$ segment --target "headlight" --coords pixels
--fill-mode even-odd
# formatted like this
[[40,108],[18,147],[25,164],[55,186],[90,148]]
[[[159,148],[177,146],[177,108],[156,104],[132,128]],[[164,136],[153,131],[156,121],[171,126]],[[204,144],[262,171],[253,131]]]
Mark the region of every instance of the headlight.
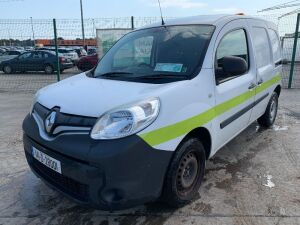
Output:
[[91,132],[91,138],[96,139],[116,139],[128,136],[136,133],[144,129],[151,124],[155,120],[158,115],[160,106],[160,102],[158,98],[152,98],[147,100],[139,102],[135,104],[125,106],[108,112],[101,116],[96,123],[93,128]]
[[31,105],[29,114],[31,115],[33,111],[34,106],[37,101],[38,95],[38,91],[34,96],[33,101],[32,99],[32,104]]

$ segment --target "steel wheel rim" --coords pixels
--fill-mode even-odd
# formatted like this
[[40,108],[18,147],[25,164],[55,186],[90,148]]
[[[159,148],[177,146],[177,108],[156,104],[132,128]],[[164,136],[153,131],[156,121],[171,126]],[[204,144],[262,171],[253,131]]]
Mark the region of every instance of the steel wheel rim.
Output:
[[4,69],[6,73],[11,73],[11,69],[10,66],[5,66],[5,69]]
[[275,118],[277,109],[277,104],[274,98],[273,97],[270,107],[270,118],[272,122]]
[[50,66],[46,66],[45,71],[46,69],[46,73],[51,73],[52,72],[52,68]]
[[189,152],[182,157],[177,173],[176,180],[177,189],[180,195],[185,195],[191,191],[196,183],[199,176],[200,171],[199,170],[200,166],[198,158],[194,152]]

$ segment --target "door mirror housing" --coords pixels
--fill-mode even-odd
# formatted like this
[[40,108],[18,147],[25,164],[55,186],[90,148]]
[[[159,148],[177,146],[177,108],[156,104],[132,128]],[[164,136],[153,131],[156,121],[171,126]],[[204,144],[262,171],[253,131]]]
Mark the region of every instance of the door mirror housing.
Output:
[[248,70],[248,66],[246,60],[240,57],[232,56],[225,56],[223,59],[223,71],[225,74],[229,74],[232,76],[236,76],[241,75],[247,72]]

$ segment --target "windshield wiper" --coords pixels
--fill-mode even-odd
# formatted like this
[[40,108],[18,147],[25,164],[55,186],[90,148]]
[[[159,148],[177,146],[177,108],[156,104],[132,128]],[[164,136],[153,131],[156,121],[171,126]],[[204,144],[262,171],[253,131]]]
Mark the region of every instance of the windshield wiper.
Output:
[[181,79],[185,79],[189,77],[185,75],[168,74],[147,74],[149,75],[139,76],[135,78],[146,79],[161,79],[168,78]]
[[125,74],[125,75],[128,74],[126,75],[131,75],[134,73],[127,72],[117,71],[113,71],[115,72],[110,72],[102,74],[95,76],[95,78],[102,77],[119,77]]

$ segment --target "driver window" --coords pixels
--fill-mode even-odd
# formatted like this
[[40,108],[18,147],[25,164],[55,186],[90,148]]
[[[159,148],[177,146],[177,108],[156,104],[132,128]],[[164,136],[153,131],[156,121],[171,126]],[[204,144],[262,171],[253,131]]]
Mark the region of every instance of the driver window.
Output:
[[223,70],[223,58],[229,56],[233,56],[242,58],[247,62],[248,68],[249,70],[249,56],[248,51],[246,34],[244,30],[243,29],[239,29],[230,32],[225,35],[220,42],[216,52],[215,61],[215,74],[217,83],[221,83],[227,81],[236,77],[237,76],[233,76],[230,74],[226,74]]
[[153,43],[153,36],[146,36],[148,37],[144,37],[136,39],[126,44],[118,50],[115,54],[113,62],[113,66],[114,68],[119,67],[126,67],[130,66],[146,64],[146,65],[150,65],[151,58],[151,54]]
[[25,59],[30,57],[31,55],[31,53],[25,53],[21,55],[20,54],[19,59]]

